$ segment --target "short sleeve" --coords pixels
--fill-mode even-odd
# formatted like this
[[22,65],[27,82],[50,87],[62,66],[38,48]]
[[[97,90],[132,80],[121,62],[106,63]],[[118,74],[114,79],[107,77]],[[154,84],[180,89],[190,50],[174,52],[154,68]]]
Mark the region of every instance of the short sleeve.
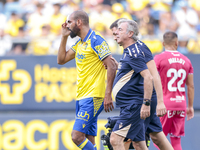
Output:
[[144,44],[144,48],[143,46],[144,50],[143,50],[145,57],[145,61],[146,63],[152,60],[153,60],[153,56],[149,48]]
[[189,74],[193,74],[193,67],[191,63],[190,61],[190,63]]
[[153,57],[152,53],[146,44],[141,41],[138,40],[138,42],[137,40],[138,46],[143,53],[145,57],[145,61],[146,63],[152,60],[153,60]]
[[130,62],[129,64],[134,71],[134,72],[139,73],[144,70],[147,69],[146,63],[144,57],[140,55],[141,56],[133,57],[135,56],[131,57],[129,55],[130,59],[129,63]]
[[98,56],[100,60],[102,60],[108,56],[111,55],[111,52],[109,47],[107,43],[104,38],[103,38],[99,35],[94,35],[96,36],[95,39],[96,37],[95,41],[94,38],[92,42],[91,40],[92,43],[91,44],[93,49]]

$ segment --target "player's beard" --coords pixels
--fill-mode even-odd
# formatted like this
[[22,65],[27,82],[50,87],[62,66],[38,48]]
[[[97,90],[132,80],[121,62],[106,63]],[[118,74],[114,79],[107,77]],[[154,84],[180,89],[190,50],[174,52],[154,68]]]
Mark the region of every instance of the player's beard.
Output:
[[77,36],[80,31],[80,30],[77,25],[76,23],[74,27],[71,31],[70,36],[72,38],[73,38]]

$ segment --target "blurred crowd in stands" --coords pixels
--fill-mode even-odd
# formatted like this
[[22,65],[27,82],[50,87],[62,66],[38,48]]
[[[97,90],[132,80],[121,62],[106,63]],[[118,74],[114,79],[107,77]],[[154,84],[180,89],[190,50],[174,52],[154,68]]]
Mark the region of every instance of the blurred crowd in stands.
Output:
[[[121,54],[122,50],[112,38],[112,34],[109,28],[112,22],[119,18],[126,18],[135,20],[138,24],[140,29],[140,39],[146,43],[154,54],[159,53],[163,51],[162,38],[163,33],[167,31],[174,31],[178,34],[179,44],[178,51],[184,54],[191,53],[196,54],[200,53],[200,0],[0,0],[0,56],[11,55],[56,55],[57,53],[61,37],[61,24],[64,23],[68,15],[74,11],[81,9],[86,11],[90,18],[90,24],[91,28],[101,33],[106,39],[110,47],[113,54]],[[68,40],[67,47],[70,47],[78,38]]]

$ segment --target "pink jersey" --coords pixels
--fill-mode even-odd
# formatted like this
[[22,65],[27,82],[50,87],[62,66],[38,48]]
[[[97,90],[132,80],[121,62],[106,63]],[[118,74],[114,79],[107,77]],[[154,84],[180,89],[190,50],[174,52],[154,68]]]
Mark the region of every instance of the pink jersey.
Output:
[[193,68],[191,63],[189,59],[185,56],[177,51],[165,51],[160,54],[155,56],[154,58],[158,71],[160,74],[163,89],[163,93],[164,103],[167,109],[170,110],[186,110],[186,102],[185,85],[188,74],[193,74]]

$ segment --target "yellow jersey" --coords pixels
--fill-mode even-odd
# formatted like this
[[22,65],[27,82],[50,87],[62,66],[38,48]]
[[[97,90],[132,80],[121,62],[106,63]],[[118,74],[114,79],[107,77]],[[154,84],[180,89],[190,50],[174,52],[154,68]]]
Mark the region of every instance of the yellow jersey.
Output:
[[83,41],[80,39],[70,48],[76,53],[75,56],[77,72],[77,100],[79,100],[90,97],[104,97],[105,95],[105,91],[106,87],[105,78],[106,70],[103,64],[102,60],[106,58],[107,56],[111,55],[111,52],[107,43],[103,37],[97,32],[94,31],[90,29]]

